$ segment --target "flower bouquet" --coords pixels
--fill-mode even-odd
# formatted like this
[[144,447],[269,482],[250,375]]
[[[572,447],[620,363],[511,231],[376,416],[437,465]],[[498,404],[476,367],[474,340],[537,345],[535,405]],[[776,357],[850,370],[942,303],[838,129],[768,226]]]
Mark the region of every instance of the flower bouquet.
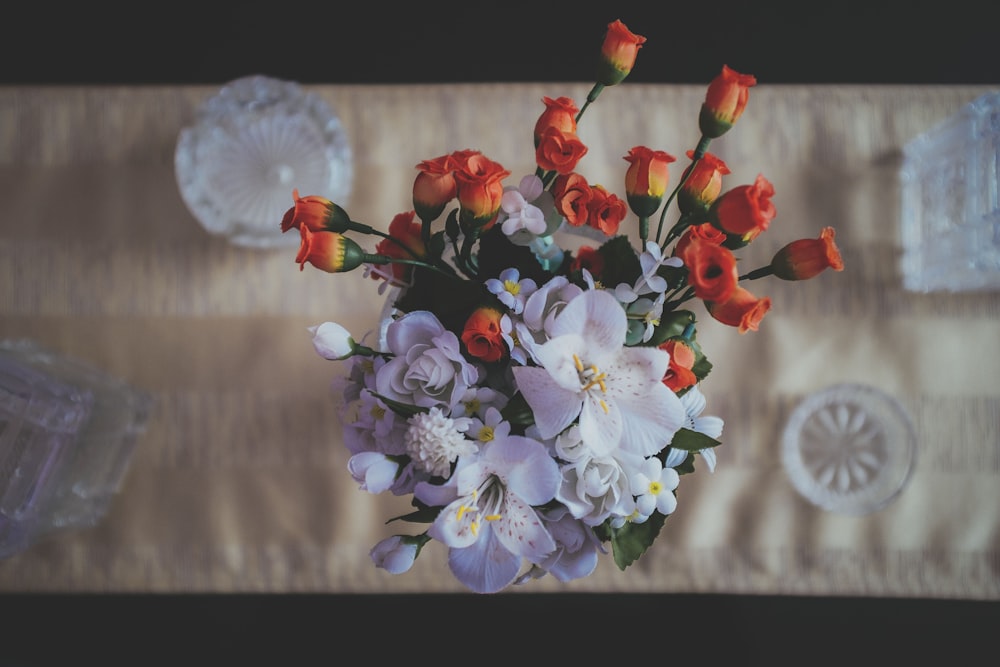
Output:
[[[605,553],[624,571],[649,548],[676,507],[680,476],[693,472],[697,461],[713,472],[723,430],[723,420],[703,414],[707,400],[699,387],[713,367],[697,340],[698,319],[689,304],[702,304],[709,317],[742,333],[757,330],[772,302],[740,284],[767,276],[797,281],[843,266],[832,228],[782,247],[769,264],[741,274],[735,252],[766,231],[775,214],[773,186],[764,176],[722,192],[726,163],[708,151],[711,141],[731,129],[746,107],[755,78],[724,66],[708,88],[698,121],[701,134],[674,189],[666,195],[672,154],[639,145],[625,154],[624,199],[587,179],[578,168],[587,151],[577,124],[604,89],[626,79],[645,40],[618,21],[609,24],[598,62],[596,82],[580,108],[570,97],[546,98],[534,129],[535,172],[509,185],[510,171],[477,150],[460,150],[419,163],[412,191],[412,209],[397,215],[384,231],[355,220],[334,201],[295,193],[280,229],[302,235],[296,261],[334,274],[361,268],[388,293],[385,317],[367,336],[357,337],[333,321],[310,327],[314,348],[324,359],[344,361],[342,419],[350,475],[365,492],[412,496],[412,512],[391,519],[417,528],[383,540],[370,551],[375,565],[397,574],[409,570],[427,542],[437,540],[447,547],[450,572],[471,591],[489,593],[548,574],[563,582],[589,575]],[[556,232],[575,232],[579,247],[554,242]],[[374,252],[367,252],[355,238],[374,237]]]

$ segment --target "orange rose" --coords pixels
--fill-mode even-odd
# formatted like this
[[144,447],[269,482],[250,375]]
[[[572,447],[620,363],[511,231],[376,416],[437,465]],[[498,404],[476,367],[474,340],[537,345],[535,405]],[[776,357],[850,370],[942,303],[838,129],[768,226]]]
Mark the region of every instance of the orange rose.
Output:
[[[678,195],[678,206],[683,213],[693,213],[706,210],[718,197],[722,187],[722,176],[730,174],[730,170],[723,160],[710,153],[705,153],[694,165],[687,168],[682,176],[683,185]],[[690,150],[686,153],[688,158],[694,159],[694,151]]]
[[693,349],[681,340],[677,339],[671,339],[658,346],[670,354],[670,361],[668,369],[662,381],[667,387],[676,392],[693,385],[697,382],[697,378],[692,369],[696,359]]
[[709,211],[709,217],[722,229],[728,233],[740,236],[747,243],[767,229],[771,221],[776,216],[776,210],[771,200],[775,192],[773,185],[760,173],[753,184],[735,187],[722,195],[714,202]]
[[571,262],[570,268],[572,273],[577,273],[586,268],[595,280],[599,280],[604,270],[604,257],[593,247],[584,245],[580,247]]
[[430,160],[426,160],[417,165],[418,173],[414,181],[412,194],[414,209],[421,220],[433,220],[440,216],[447,204],[457,196],[457,186],[454,176],[454,170],[456,161],[452,155],[445,155]]
[[346,231],[350,222],[349,216],[341,207],[324,197],[312,195],[300,198],[297,188],[293,192],[294,206],[286,211],[281,222],[281,231],[285,232],[293,228],[307,227],[312,231],[332,231],[341,232]]
[[621,223],[628,211],[625,202],[598,184],[591,187],[591,198],[588,204],[588,225],[602,232],[607,236],[615,236]]
[[357,243],[339,233],[326,231],[313,232],[308,226],[302,225],[299,229],[301,237],[300,247],[295,260],[300,266],[300,271],[304,270],[304,266],[307,261],[318,269],[332,273],[337,273],[351,271],[370,258]]
[[486,231],[491,228],[497,217],[503,193],[503,180],[512,173],[505,169],[501,165],[478,153],[474,153],[467,156],[464,162],[456,171],[457,195],[460,206],[460,221],[464,224]]
[[682,254],[678,255],[688,270],[688,283],[694,290],[695,296],[705,301],[724,302],[730,297],[738,282],[736,260],[731,250],[722,246],[693,237]]
[[644,146],[634,146],[624,158],[630,164],[625,177],[626,198],[631,209],[638,217],[650,217],[659,207],[669,179],[668,164],[677,159],[664,151],[656,151]]
[[[421,237],[421,224],[415,221],[415,211],[410,211],[397,214],[390,223],[388,233],[395,241],[388,239],[382,239],[376,247],[376,253],[388,257],[396,259],[408,259],[421,258],[426,255],[426,248]],[[391,268],[394,278],[400,282],[404,282],[409,276],[412,266],[398,263],[392,263]],[[371,277],[376,280],[382,278],[374,272]]]
[[639,49],[647,38],[632,33],[619,19],[609,24],[602,47],[600,59],[596,78],[598,83],[607,86],[617,84],[624,80],[633,68]]
[[556,127],[550,126],[541,133],[535,155],[537,166],[546,171],[555,171],[561,174],[567,174],[573,171],[582,157],[589,151],[575,133],[565,133]]
[[699,118],[699,124],[703,137],[715,138],[727,132],[742,114],[747,104],[749,95],[748,89],[756,84],[755,76],[738,73],[724,64],[722,71],[709,85]]
[[502,335],[501,324],[502,313],[498,310],[490,307],[479,307],[470,316],[465,323],[461,338],[470,355],[486,362],[496,362],[504,355],[506,348]]
[[568,224],[579,227],[587,224],[589,213],[588,205],[592,196],[592,188],[584,177],[576,172],[557,176],[553,183],[551,190],[557,210],[566,220]]
[[674,247],[673,252],[673,256],[681,256],[685,251],[693,239],[698,239],[721,246],[726,240],[726,234],[711,223],[706,222],[688,227],[684,234],[677,242]]
[[706,302],[706,308],[711,316],[724,324],[737,327],[740,334],[750,331],[757,331],[761,320],[771,307],[771,299],[767,297],[758,298],[741,286],[737,286],[729,298],[723,302]]
[[568,97],[561,97],[554,99],[543,96],[542,100],[546,108],[536,122],[533,135],[535,148],[539,145],[542,133],[549,127],[554,127],[566,134],[575,135],[577,130],[576,116],[579,110],[574,101]]
[[791,242],[778,251],[771,262],[772,273],[777,277],[786,280],[803,280],[812,278],[828,268],[841,272],[844,267],[841,254],[835,243],[835,230],[831,227],[824,227],[818,239],[802,239]]

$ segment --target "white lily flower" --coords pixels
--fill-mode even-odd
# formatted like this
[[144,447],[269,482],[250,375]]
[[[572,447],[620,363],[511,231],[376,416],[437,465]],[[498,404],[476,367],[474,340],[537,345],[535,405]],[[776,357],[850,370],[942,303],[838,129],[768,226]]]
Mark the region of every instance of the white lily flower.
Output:
[[624,309],[610,292],[585,291],[566,305],[552,323],[549,340],[538,347],[535,353],[541,367],[516,367],[512,369],[517,386],[532,409],[540,436],[547,439],[555,436],[578,420],[583,441],[597,447],[599,443],[612,443],[624,451],[644,458],[656,454],[666,446],[684,422],[685,412],[679,398],[661,382],[669,364],[669,354],[655,347],[625,347],[628,326]]

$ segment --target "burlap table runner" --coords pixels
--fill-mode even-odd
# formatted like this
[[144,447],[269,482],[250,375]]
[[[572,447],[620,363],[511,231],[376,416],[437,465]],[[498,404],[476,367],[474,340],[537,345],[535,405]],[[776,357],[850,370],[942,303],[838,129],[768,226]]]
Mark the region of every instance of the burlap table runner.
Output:
[[[408,574],[395,577],[373,567],[367,550],[394,529],[383,521],[409,508],[404,499],[367,496],[350,478],[328,385],[341,368],[314,355],[305,327],[332,319],[358,331],[373,323],[381,305],[373,283],[357,274],[336,277],[295,266],[293,250],[258,251],[238,248],[205,233],[183,206],[174,178],[173,155],[178,133],[214,89],[207,87],[10,87],[0,91],[0,337],[26,337],[102,368],[154,394],[157,408],[109,514],[96,528],[53,536],[0,563],[0,592],[450,592],[463,590],[446,570],[444,550],[431,544]],[[702,469],[682,479],[678,508],[650,553],[623,574],[605,557],[594,576],[564,586],[546,578],[517,591],[697,592],[1000,599],[1000,293],[925,295],[904,292],[897,270],[900,146],[988,89],[974,86],[760,86],[738,126],[710,148],[732,168],[727,184],[747,183],[763,172],[776,186],[774,232],[744,253],[744,267],[764,263],[779,244],[835,225],[847,269],[795,285],[765,279],[753,287],[775,301],[759,332],[741,336],[704,316],[698,335],[716,368],[703,385],[709,412],[727,420],[716,473]],[[408,209],[416,162],[460,148],[478,148],[518,175],[532,171],[531,132],[545,95],[584,99],[588,86],[556,84],[315,87],[341,117],[355,152],[356,184],[348,205],[352,217],[385,228],[394,214]],[[780,463],[780,433],[789,410],[808,392],[842,381],[869,383],[898,397],[914,418],[918,433],[918,463],[907,490],[885,510],[863,517],[841,516],[818,509],[795,493]],[[697,141],[697,114],[705,87],[628,84],[606,90],[579,126],[590,152],[580,166],[589,179],[620,192],[628,148],[642,143],[680,156]]]

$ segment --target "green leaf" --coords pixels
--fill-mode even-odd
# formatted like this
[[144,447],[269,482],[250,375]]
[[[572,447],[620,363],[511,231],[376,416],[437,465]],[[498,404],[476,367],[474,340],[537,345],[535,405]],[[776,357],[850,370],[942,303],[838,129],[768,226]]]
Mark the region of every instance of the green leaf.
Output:
[[422,508],[410,513],[391,518],[385,522],[387,524],[398,520],[416,523],[432,523],[436,518],[441,508]]
[[695,469],[694,465],[695,455],[693,452],[689,452],[686,458],[681,464],[674,466],[674,470],[680,475],[694,473]]
[[515,425],[522,426],[528,426],[535,423],[533,412],[522,394],[518,391],[510,400],[501,412],[503,419]]
[[370,393],[382,401],[396,414],[404,418],[408,418],[416,414],[429,412],[429,408],[420,407],[412,404],[395,401],[375,392]]
[[[667,312],[662,315],[659,323],[655,329],[653,335],[646,345],[651,346],[658,346],[664,343],[671,338],[680,338],[688,325],[695,323],[695,315],[690,310],[676,310],[678,311]],[[699,350],[695,349],[696,355]]]
[[604,261],[604,271],[601,277],[601,282],[606,286],[612,289],[620,283],[625,283],[632,285],[640,274],[642,269],[635,251],[627,236],[617,236],[603,243],[598,250]]
[[624,570],[638,559],[652,544],[659,533],[667,517],[657,511],[644,522],[639,524],[628,522],[619,529],[611,529],[611,539],[614,561],[620,570]]
[[418,509],[408,514],[402,515],[387,520],[386,524],[399,520],[417,523],[432,523],[440,512],[443,507],[430,507],[413,497],[411,504]]
[[721,442],[702,433],[685,428],[681,428],[674,436],[669,447],[686,451],[693,452],[703,449],[717,447]]

